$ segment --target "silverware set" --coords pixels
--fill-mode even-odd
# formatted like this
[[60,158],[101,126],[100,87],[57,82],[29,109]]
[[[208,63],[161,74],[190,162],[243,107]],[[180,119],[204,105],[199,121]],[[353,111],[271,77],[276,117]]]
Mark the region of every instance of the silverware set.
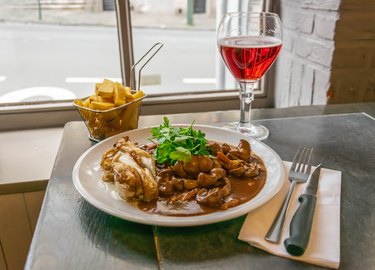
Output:
[[288,192],[265,238],[268,241],[274,243],[279,243],[284,225],[286,215],[292,194],[297,183],[304,183],[309,181],[303,194],[301,194],[298,200],[300,204],[292,219],[290,226],[290,236],[284,241],[284,245],[289,253],[296,256],[299,256],[303,254],[307,246],[309,241],[312,223],[315,210],[316,200],[316,195],[317,191],[321,165],[318,166],[310,178],[313,148],[304,147],[300,147],[297,152],[293,160],[289,173],[288,178],[291,182]]

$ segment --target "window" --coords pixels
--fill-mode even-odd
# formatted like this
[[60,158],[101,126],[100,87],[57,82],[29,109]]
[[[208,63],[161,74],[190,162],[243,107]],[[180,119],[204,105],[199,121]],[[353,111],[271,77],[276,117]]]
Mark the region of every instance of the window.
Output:
[[[262,11],[262,0],[244,1],[212,1],[208,0],[182,1],[161,0],[157,1],[140,1],[134,0],[130,1],[133,32],[134,55],[135,59],[139,59],[155,41],[161,40],[165,45],[158,55],[148,66],[144,71],[142,80],[143,84],[143,89],[152,95],[160,93],[166,94],[175,93],[186,93],[221,90],[230,90],[237,89],[237,84],[225,67],[218,52],[216,42],[216,29],[222,16],[225,12],[240,11]],[[194,5],[189,7],[189,1]]]
[[[128,37],[133,40],[134,60],[140,59],[145,52],[156,42],[161,40],[165,46],[143,71],[141,76],[142,88],[148,95],[149,106],[146,112],[151,113],[178,112],[189,110],[222,110],[238,108],[238,85],[224,65],[216,47],[216,28],[224,12],[241,11],[260,11],[266,8],[264,0],[232,1],[212,1],[208,0],[174,1],[163,0],[155,1],[140,1],[134,0],[129,2],[131,21],[124,22],[133,27],[132,36]],[[263,82],[258,89],[255,105],[262,106],[270,106],[272,102],[272,96]]]
[[[235,1],[194,0],[141,0],[121,1],[109,0],[35,1],[17,0],[19,1],[2,1],[0,11],[0,58],[0,113],[1,129],[27,128],[31,127],[56,126],[73,119],[78,120],[79,116],[71,104],[72,99],[86,96],[92,93],[94,83],[106,78],[129,81],[129,70],[134,61],[138,59],[157,41],[162,41],[165,45],[143,70],[141,80],[142,88],[148,95],[142,110],[142,114],[160,114],[196,110],[215,110],[238,109],[238,87],[223,65],[216,48],[216,27],[221,16],[225,11],[246,10],[260,11],[264,5],[262,0]],[[266,87],[263,83],[255,104],[259,106],[270,106],[272,102],[272,94],[268,93]]]
[[[97,11],[97,8],[82,1],[4,1],[1,8],[3,22],[0,28],[0,56],[2,60],[0,64],[0,103],[16,103],[69,100],[91,94],[93,82],[100,80],[104,77],[121,78],[121,74],[115,11]],[[39,9],[38,2],[42,3]]]

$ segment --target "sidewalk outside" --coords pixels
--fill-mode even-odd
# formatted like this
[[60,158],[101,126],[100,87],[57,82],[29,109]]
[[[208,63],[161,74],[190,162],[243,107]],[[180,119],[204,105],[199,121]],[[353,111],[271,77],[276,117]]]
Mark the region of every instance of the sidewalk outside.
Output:
[[[42,20],[38,19],[40,15],[38,11],[37,1],[26,2],[29,4],[17,4],[13,1],[7,0],[2,0],[2,4],[0,4],[0,22],[31,23],[70,25],[106,26],[113,27],[117,25],[115,11],[102,11],[100,12],[90,11],[81,6],[54,6],[42,9],[41,14]],[[133,27],[166,28],[193,30],[215,30],[216,26],[216,20],[215,15],[197,14],[193,14],[193,25],[188,25],[186,14],[180,14],[162,13],[158,14],[150,12],[132,11],[131,15]]]

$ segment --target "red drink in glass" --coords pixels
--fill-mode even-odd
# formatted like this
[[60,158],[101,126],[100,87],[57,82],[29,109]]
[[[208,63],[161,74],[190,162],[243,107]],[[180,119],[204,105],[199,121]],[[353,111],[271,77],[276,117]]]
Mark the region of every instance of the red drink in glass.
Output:
[[260,79],[269,68],[276,58],[281,49],[282,43],[280,39],[267,36],[242,36],[240,37],[230,37],[219,40],[218,44],[220,48],[220,52],[226,65],[233,75],[239,82],[256,81]]

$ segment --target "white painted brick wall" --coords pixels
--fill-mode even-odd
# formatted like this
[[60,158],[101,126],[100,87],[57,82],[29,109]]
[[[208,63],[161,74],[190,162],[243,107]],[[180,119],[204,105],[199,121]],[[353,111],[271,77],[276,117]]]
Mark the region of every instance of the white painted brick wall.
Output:
[[311,34],[313,30],[314,24],[314,14],[309,13],[305,12],[300,12],[302,13],[298,13],[298,21],[297,19],[298,24],[297,29],[302,33]]
[[[326,95],[330,85],[327,81],[327,75],[329,83],[329,72],[332,62],[334,51],[334,37],[335,23],[337,19],[337,10],[341,0],[303,0],[297,1],[285,0],[281,0],[280,13],[284,28],[284,39],[283,50],[280,56],[283,60],[278,63],[277,68],[287,69],[286,65],[290,65],[290,71],[289,76],[286,76],[287,71],[277,72],[276,77],[276,83],[277,87],[275,97],[275,107],[283,107],[316,104],[326,104],[327,100]],[[326,76],[321,75],[321,70],[324,70]],[[327,20],[327,29],[324,25]]]
[[289,99],[289,106],[298,106],[299,104],[299,100],[302,89],[301,90],[302,76],[303,65],[300,61],[296,60],[292,60],[292,69],[291,74],[293,75],[291,78],[290,90]]
[[305,65],[303,67],[302,79],[300,95],[299,100],[299,105],[311,105],[312,103],[312,98],[314,83],[314,70],[311,66]]
[[295,44],[294,49],[294,53],[298,56],[316,63],[317,64],[327,67],[331,66],[332,59],[334,47],[334,43],[330,41],[326,40],[323,41],[314,39],[314,37],[299,36],[298,40],[294,41]]
[[275,107],[280,107],[280,108],[289,106],[289,97],[290,85],[292,65],[292,60],[287,53],[281,53],[277,60],[276,65],[276,73],[275,77],[278,78],[283,78],[279,80],[275,79],[277,80],[277,87],[275,93]]
[[325,39],[332,40],[334,39],[335,29],[337,19],[337,15],[333,18],[322,15],[317,15],[315,18],[315,25],[314,29],[315,33],[317,36]]
[[287,29],[296,30],[297,30],[298,24],[299,16],[295,9],[291,6],[287,6],[289,7],[284,10],[283,11],[282,18],[283,27]]
[[313,49],[313,45],[311,40],[308,40],[306,36],[299,36],[295,41],[294,52],[296,55],[306,59],[311,55]]
[[[293,49],[293,38],[292,31],[284,29],[283,38],[282,50],[291,52]],[[374,62],[375,64],[375,60],[374,58]]]
[[284,27],[284,42],[282,51],[277,64],[277,68],[282,70],[276,72],[275,107],[282,107],[316,104],[375,101],[375,0],[280,0],[280,14]]
[[338,0],[302,0],[301,3],[301,7],[304,8],[308,9],[325,10],[336,11],[338,10],[340,5],[340,1]]
[[334,49],[334,43],[329,41],[325,42],[319,41],[311,41],[312,47],[312,51],[310,55],[309,54],[308,59],[318,64],[322,65],[326,67],[330,67],[332,62],[333,55]]

